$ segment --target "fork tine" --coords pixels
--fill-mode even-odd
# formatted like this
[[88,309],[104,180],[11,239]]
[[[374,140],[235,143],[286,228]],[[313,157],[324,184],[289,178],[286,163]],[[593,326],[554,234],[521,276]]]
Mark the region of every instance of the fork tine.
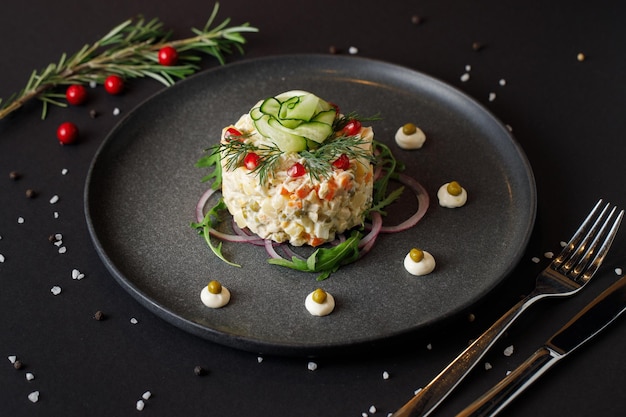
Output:
[[[585,236],[590,225],[598,222],[593,220],[601,206],[602,199],[600,199],[574,234],[566,246],[552,262],[551,267],[556,270],[574,251],[580,242]],[[602,215],[608,207],[608,203],[601,214]]]
[[591,228],[585,236],[582,242],[578,246],[574,254],[567,260],[563,266],[564,271],[570,271],[576,263],[581,267],[584,260],[588,260],[593,253],[598,241],[603,234],[607,226],[608,222],[613,215],[616,209],[615,206],[605,220],[603,225],[601,227],[602,220],[609,207],[608,202],[596,220]]
[[[593,256],[593,259],[584,270],[582,277],[585,280],[591,278],[595,273],[602,263],[616,235],[624,215],[624,210],[621,210],[612,225],[606,237],[594,257],[592,249],[585,257],[585,265]],[[599,235],[594,240],[592,248],[595,248],[599,242],[601,236],[609,225],[609,221],[615,211],[615,207],[609,216],[606,220]],[[582,270],[577,265],[575,273],[579,274]]]

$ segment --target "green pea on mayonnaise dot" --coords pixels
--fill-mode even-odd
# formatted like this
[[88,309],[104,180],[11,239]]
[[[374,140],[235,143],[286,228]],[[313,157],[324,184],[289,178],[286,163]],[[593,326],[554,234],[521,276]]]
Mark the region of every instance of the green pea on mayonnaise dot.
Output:
[[422,249],[412,248],[406,256],[404,260],[404,265],[406,270],[411,274],[417,276],[427,275],[433,271],[436,265],[435,259],[429,252],[421,250]]
[[457,208],[462,206],[466,203],[467,199],[467,191],[456,181],[452,181],[445,184],[440,187],[437,193],[439,203],[442,207],[451,208]]
[[215,308],[220,308],[224,306],[229,303],[230,297],[230,292],[227,288],[223,286],[217,280],[211,280],[209,284],[202,289],[201,294],[201,300],[206,307]]
[[305,302],[305,306],[311,315],[318,316],[325,316],[331,313],[334,309],[335,305],[335,301],[333,296],[329,293],[320,288],[319,288],[307,295]]
[[421,148],[425,142],[426,138],[424,132],[413,123],[407,123],[399,128],[395,135],[395,140],[399,147],[406,150],[417,149]]

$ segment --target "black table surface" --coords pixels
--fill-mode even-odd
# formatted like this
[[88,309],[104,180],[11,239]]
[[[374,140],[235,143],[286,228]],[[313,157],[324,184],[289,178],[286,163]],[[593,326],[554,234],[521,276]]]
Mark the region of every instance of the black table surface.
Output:
[[[122,97],[108,96],[101,88],[91,92],[90,102],[83,107],[51,108],[47,118],[41,121],[39,104],[30,103],[0,123],[0,357],[0,416],[122,416],[140,413],[153,416],[331,416],[388,415],[404,403],[497,318],[533,288],[535,274],[548,264],[545,252],[556,252],[599,197],[625,208],[626,106],[625,4],[617,1],[571,2],[482,0],[319,2],[303,4],[279,0],[264,4],[247,0],[232,0],[222,3],[219,16],[235,24],[249,22],[261,32],[247,35],[244,55],[229,55],[226,63],[273,55],[304,53],[348,55],[351,46],[361,56],[405,66],[438,78],[467,93],[510,127],[533,167],[537,190],[537,218],[528,247],[510,276],[476,305],[436,326],[412,334],[400,343],[382,344],[347,355],[316,357],[278,357],[221,346],[186,333],[149,312],[119,286],[102,263],[91,242],[83,210],[83,193],[88,167],[99,145],[123,115],[164,87],[148,79],[131,81]],[[214,5],[197,0],[88,2],[27,0],[4,2],[0,16],[1,98],[22,89],[31,73],[97,39],[123,20],[138,15],[160,18],[176,38],[189,37],[191,27],[202,27]],[[615,416],[626,413],[626,398],[620,389],[626,382],[624,319],[619,319],[612,327],[543,376],[502,414],[510,416],[546,415]],[[516,366],[590,300],[617,279],[626,263],[626,239],[622,230],[597,276],[579,296],[561,300],[539,302],[514,324],[480,364],[433,415],[452,416]],[[81,142],[73,146],[60,146],[55,136],[56,127],[67,119],[81,125]],[[61,232],[67,252],[60,255],[48,236]],[[135,404],[147,390],[152,394],[140,412]],[[204,58],[202,70],[219,66],[215,60]],[[18,371],[9,361],[13,355],[24,364]],[[73,268],[85,274],[82,280],[71,279]],[[36,390],[41,395],[35,404],[27,396]],[[196,365],[209,371],[203,376],[194,375]],[[105,321],[94,320],[95,311],[104,311]],[[28,188],[37,191],[37,198],[26,198]],[[62,288],[61,295],[50,294],[55,284]],[[508,345],[515,347],[512,356],[502,353]],[[19,181],[9,178],[12,171],[21,173]],[[471,78],[463,82],[460,76],[469,70]],[[317,364],[317,370],[308,370],[310,360]],[[59,203],[49,204],[55,194]]]

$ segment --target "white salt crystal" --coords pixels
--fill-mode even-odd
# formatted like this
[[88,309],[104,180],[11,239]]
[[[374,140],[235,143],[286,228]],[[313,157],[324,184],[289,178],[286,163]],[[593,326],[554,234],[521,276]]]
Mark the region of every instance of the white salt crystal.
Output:
[[429,350],[432,350],[432,344],[430,343],[425,347]]
[[84,279],[84,274],[82,273],[78,270],[77,269],[73,269],[71,275],[72,275],[72,279],[79,280],[81,280],[83,277]]
[[373,404],[371,407],[370,405],[369,411],[371,414],[376,413],[377,410],[375,406]]
[[533,257],[532,259],[531,257],[531,261],[535,263],[539,263],[540,261],[541,260],[537,257]]
[[130,319],[130,323],[133,324],[137,324],[138,322],[138,320],[137,319],[133,317],[133,318]]
[[17,221],[19,225],[20,224],[23,224],[25,220],[24,219],[23,217],[18,217]]
[[57,213],[56,210],[53,214],[53,216],[56,220],[59,216],[58,211]]
[[465,71],[470,72],[472,68],[471,65],[466,65],[465,67]]
[[470,78],[470,74],[468,73],[464,73],[460,78],[461,81],[463,82],[467,82]]
[[257,362],[259,363],[263,362],[263,357],[259,356],[257,358]]
[[69,171],[65,168],[63,168],[61,172],[62,175],[66,175],[68,172]]
[[414,395],[417,395],[422,389],[423,388],[418,388],[418,389],[414,391]]
[[368,414],[364,412],[362,412],[361,416],[364,417],[368,417]]
[[30,381],[34,379],[34,375],[32,373],[28,372],[27,372],[25,376],[28,381]]
[[500,79],[499,81],[499,85],[501,86],[505,86],[506,84],[506,80],[504,79]]
[[554,255],[554,253],[552,252],[545,252],[544,255],[547,259],[552,259]]
[[622,275],[623,271],[622,268],[615,268],[615,273],[618,275]]
[[485,366],[484,364],[485,370],[489,370],[492,369],[492,365],[488,362],[485,362]]
[[54,245],[58,247],[59,247],[63,244],[62,240],[58,240],[54,242]]
[[96,88],[97,86],[97,82],[92,80],[92,81],[89,82],[90,89],[91,88]]
[[308,362],[307,366],[308,370],[313,371],[315,371],[316,370],[318,366],[317,363],[313,362]]
[[61,254],[62,254],[66,253],[67,249],[65,246],[63,246],[59,248],[58,252]]
[[561,247],[565,247],[567,246],[567,242],[563,241],[560,242]]
[[54,235],[55,239],[58,240],[62,240],[63,236],[61,233],[58,233]]
[[0,263],[4,263],[5,259],[4,255],[0,254]]
[[348,52],[353,55],[358,53],[358,48],[353,46],[349,47],[349,48]]
[[50,204],[55,204],[59,201],[59,197],[58,195],[54,195],[50,200]]
[[8,355],[8,359],[13,365],[17,359],[18,358],[14,355],[10,355],[9,357]]
[[136,408],[138,411],[142,411],[144,408],[145,404],[143,400],[138,400],[136,404]]
[[35,403],[38,401],[39,397],[39,391],[35,391],[28,394],[28,398],[31,402]]
[[390,376],[388,372],[386,371],[384,371],[382,375],[382,376],[384,380],[388,380]]
[[113,114],[115,116],[116,116],[120,114],[120,109],[116,107],[115,109],[114,107]]
[[52,294],[56,296],[61,293],[61,288],[58,286],[53,286],[51,289]]
[[490,92],[488,98],[490,102],[493,102],[496,98],[496,94],[492,92]]
[[151,392],[149,391],[147,391],[142,394],[142,398],[145,400],[148,400],[151,396]]
[[511,345],[506,348],[505,348],[504,352],[503,352],[506,357],[507,355],[507,357],[512,355],[514,351],[514,349],[513,345]]

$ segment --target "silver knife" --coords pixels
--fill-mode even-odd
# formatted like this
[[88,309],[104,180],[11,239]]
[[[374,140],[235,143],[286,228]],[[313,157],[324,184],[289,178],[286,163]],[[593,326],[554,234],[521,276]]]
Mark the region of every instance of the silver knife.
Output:
[[604,329],[622,313],[626,310],[626,276],[624,276],[603,292],[575,316],[528,359],[500,382],[460,413],[456,417],[493,416],[502,410],[531,384],[556,363],[571,353]]

